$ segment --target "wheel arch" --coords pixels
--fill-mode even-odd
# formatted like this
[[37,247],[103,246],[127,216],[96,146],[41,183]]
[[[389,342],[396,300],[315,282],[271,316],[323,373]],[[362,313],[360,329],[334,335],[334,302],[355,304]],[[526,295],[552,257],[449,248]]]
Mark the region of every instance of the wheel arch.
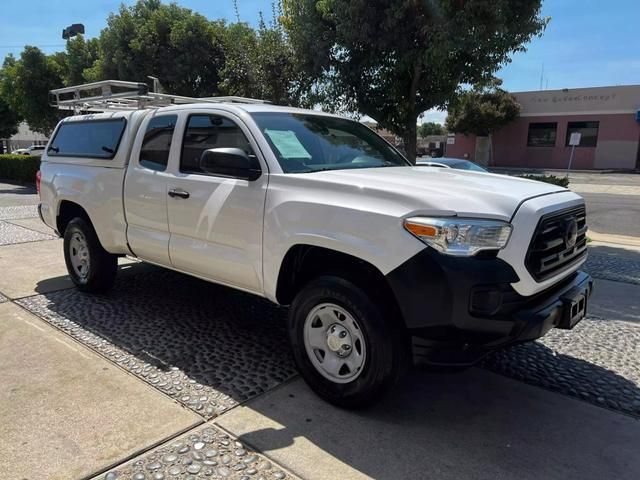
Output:
[[62,236],[64,236],[65,231],[70,221],[74,218],[78,217],[82,218],[88,222],[93,226],[93,224],[89,215],[85,209],[77,203],[69,200],[63,200],[59,203],[56,218],[56,228],[58,233]]
[[282,305],[289,305],[299,290],[309,281],[322,275],[335,275],[346,279],[376,296],[381,295],[389,309],[389,313],[400,319],[404,326],[404,320],[392,290],[384,274],[376,267],[367,261],[346,253],[323,247],[307,244],[298,244],[291,246],[283,258],[279,270],[276,291],[276,301]]

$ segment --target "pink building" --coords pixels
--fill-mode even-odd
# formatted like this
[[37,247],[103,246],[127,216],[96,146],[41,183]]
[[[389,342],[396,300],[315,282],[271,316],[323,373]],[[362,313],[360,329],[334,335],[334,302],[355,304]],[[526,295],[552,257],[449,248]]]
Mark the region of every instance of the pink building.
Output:
[[[569,139],[572,132],[579,132],[581,136],[580,145],[575,148],[572,169],[631,169],[640,168],[640,85],[632,85],[513,93],[522,107],[520,117],[493,135],[493,145],[492,166],[566,169],[570,155]],[[449,138],[445,155],[449,157],[466,158],[482,164],[489,164],[489,144],[486,138],[457,134]]]

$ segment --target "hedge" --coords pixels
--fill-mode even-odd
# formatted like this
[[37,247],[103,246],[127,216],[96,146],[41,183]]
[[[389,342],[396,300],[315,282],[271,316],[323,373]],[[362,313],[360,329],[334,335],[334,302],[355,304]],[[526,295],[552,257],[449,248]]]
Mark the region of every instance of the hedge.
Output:
[[40,157],[8,154],[0,154],[0,178],[11,180],[23,183],[34,183],[36,178],[36,174],[40,166]]
[[556,185],[567,188],[569,184],[569,179],[566,177],[560,177],[553,175],[519,175],[520,178],[523,178],[540,181]]

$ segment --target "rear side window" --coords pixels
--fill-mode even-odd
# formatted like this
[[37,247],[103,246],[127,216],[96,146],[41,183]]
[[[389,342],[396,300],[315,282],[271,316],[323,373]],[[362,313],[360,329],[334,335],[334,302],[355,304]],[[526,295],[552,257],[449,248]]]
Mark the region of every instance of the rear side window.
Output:
[[244,150],[250,158],[256,158],[247,138],[238,125],[231,120],[217,115],[197,114],[189,117],[184,137],[179,171],[187,173],[203,173],[199,166],[199,162],[203,151],[214,148],[238,148]]
[[141,149],[139,162],[141,166],[158,171],[164,171],[167,167],[172,139],[177,119],[177,115],[167,115],[152,118],[148,124]]
[[49,156],[63,156],[84,157],[104,159],[110,159],[114,157],[117,151],[126,123],[124,118],[117,119],[67,122],[61,124],[51,142],[47,152]]

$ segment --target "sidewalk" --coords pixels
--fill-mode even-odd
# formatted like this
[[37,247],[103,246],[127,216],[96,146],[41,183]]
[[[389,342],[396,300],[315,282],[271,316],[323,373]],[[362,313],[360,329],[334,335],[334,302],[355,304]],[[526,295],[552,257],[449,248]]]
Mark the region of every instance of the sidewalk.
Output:
[[576,183],[571,181],[569,185],[569,189],[577,193],[591,193],[608,194],[623,195],[640,196],[640,186],[630,185],[620,185],[598,184]]

